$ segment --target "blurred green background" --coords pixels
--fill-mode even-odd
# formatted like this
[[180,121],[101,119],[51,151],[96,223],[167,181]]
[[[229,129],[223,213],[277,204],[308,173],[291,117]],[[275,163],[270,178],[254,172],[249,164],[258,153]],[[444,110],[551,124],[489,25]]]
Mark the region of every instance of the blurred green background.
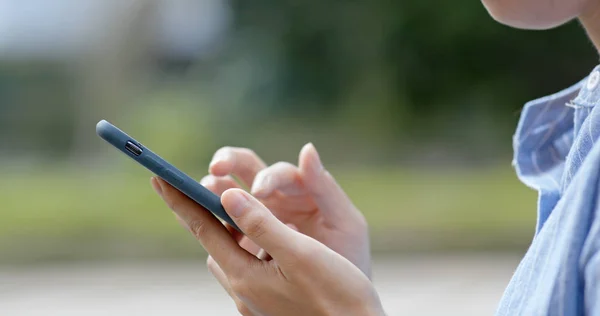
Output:
[[251,147],[269,163],[284,160],[295,163],[301,146],[312,140],[326,164],[370,221],[374,252],[524,250],[534,233],[536,195],[518,182],[511,167],[511,139],[523,102],[561,89],[583,78],[597,62],[597,54],[576,22],[547,32],[519,31],[498,24],[489,17],[479,1],[218,1],[62,1],[51,2],[37,1],[35,13],[16,1],[0,1],[0,250],[0,263],[137,258],[182,258],[199,256],[201,249],[178,225],[149,187],[150,174],[96,137],[95,122],[106,118],[194,177],[201,179],[215,150],[224,145]]

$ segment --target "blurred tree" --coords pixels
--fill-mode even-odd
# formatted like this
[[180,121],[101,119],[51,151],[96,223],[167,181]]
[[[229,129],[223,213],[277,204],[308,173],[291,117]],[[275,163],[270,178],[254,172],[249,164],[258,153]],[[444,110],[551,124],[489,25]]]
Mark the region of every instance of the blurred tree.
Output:
[[31,158],[35,160],[57,156],[67,151],[70,143],[73,121],[71,103],[65,101],[69,99],[70,93],[69,87],[72,83],[72,79],[62,65],[51,61],[6,61],[0,63],[0,148],[2,157],[18,157],[33,151],[44,152],[44,156],[37,155]]
[[[429,127],[431,120],[452,118],[451,123],[441,122],[440,128],[452,128],[449,124],[460,126],[479,115],[495,117],[496,125],[491,128],[510,130],[516,117],[515,112],[526,100],[561,89],[581,79],[597,62],[597,55],[576,22],[547,32],[520,31],[503,26],[491,19],[480,2],[471,0],[443,1],[278,1],[270,0],[250,1],[231,0],[235,15],[235,39],[228,56],[234,56],[254,54],[268,56],[260,69],[264,72],[276,71],[276,76],[260,77],[261,72],[254,70],[248,95],[256,99],[269,114],[303,116],[312,119],[317,116],[331,117],[345,111],[351,116],[371,117],[373,124],[393,124],[398,132],[410,131],[423,126]],[[278,87],[276,97],[263,98],[252,91],[264,91],[265,79],[270,87]]]
[[95,148],[97,148],[91,140],[95,137],[92,127],[101,119],[116,120],[123,112],[124,104],[130,103],[131,96],[147,76],[145,72],[148,68],[151,37],[148,32],[152,16],[156,14],[156,0],[134,0],[111,16],[112,21],[107,21],[105,29],[90,41],[89,49],[75,65],[76,77],[80,79],[74,90],[78,95],[71,150],[71,158],[76,161],[96,156]]
[[[165,69],[187,70],[190,59],[161,59],[151,38],[160,0],[135,0],[125,3],[113,0],[114,8],[101,31],[93,38],[86,54],[60,64],[1,62],[0,67],[0,129],[4,135],[21,135],[27,148],[49,149],[79,160],[92,154],[93,125],[100,117],[115,121],[133,111],[122,107],[133,104],[131,96],[142,94],[139,88],[174,90],[189,95],[199,94],[198,102],[215,107],[212,122],[225,119],[231,128],[215,136],[217,143],[232,142],[243,132],[249,137],[265,135],[256,131],[257,122],[269,122],[271,130],[276,130],[282,141],[295,137],[294,146],[312,135],[326,135],[333,145],[341,145],[340,138],[345,137],[377,152],[391,148],[389,155],[401,156],[407,152],[423,155],[417,148],[432,147],[436,150],[464,152],[475,160],[510,152],[509,140],[520,108],[525,101],[563,88],[582,78],[597,62],[597,54],[576,22],[547,32],[521,31],[502,26],[491,19],[478,0],[438,1],[349,1],[229,0],[233,23],[225,35],[223,26],[213,33],[224,38],[211,44],[209,57],[200,57],[195,66],[197,77],[185,75],[173,82],[148,80],[153,75],[165,79]],[[12,149],[17,137],[3,137],[1,147]],[[226,6],[216,6],[223,17],[216,24],[229,22]],[[61,135],[50,140],[46,135],[52,128]],[[151,67],[153,61],[170,67]],[[194,115],[202,116],[203,104]]]

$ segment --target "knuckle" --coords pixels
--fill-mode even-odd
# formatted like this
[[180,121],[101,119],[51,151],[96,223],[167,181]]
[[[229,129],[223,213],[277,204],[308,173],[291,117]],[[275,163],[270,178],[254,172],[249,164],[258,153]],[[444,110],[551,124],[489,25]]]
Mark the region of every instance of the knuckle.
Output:
[[238,148],[239,153],[246,156],[251,157],[257,157],[257,155],[254,150],[247,148]]
[[248,236],[251,236],[255,238],[260,238],[266,233],[266,229],[267,219],[265,215],[257,215],[259,216],[254,216],[248,219],[248,220],[245,231]]
[[290,169],[295,169],[295,166],[292,164],[288,162],[282,161],[281,161],[274,163],[272,166],[272,168],[277,170],[286,171]]
[[294,165],[288,162],[277,162],[271,166],[271,173],[275,174],[276,175],[288,175],[296,173],[299,169]]
[[200,239],[205,237],[203,236],[207,236],[207,232],[208,228],[206,222],[201,220],[193,220],[188,223],[188,226],[190,231],[196,239]]

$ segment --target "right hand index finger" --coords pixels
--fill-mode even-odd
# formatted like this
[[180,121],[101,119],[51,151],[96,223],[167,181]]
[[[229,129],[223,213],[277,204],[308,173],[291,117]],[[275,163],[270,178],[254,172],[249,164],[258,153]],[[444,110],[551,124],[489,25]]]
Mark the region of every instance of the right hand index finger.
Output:
[[223,147],[215,153],[209,167],[209,173],[218,176],[234,175],[240,179],[246,187],[251,187],[258,172],[266,167],[266,165],[255,152],[247,148],[229,147]]

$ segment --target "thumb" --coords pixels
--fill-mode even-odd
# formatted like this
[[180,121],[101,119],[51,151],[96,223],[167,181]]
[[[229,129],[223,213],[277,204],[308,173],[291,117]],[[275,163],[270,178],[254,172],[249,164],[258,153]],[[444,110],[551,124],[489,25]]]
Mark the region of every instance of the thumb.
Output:
[[344,219],[349,215],[348,210],[350,210],[354,213],[359,213],[348,197],[329,172],[324,169],[318,153],[316,149],[312,143],[308,143],[302,148],[299,158],[299,169],[306,189],[312,197],[315,203],[327,219],[334,223]]
[[225,209],[245,235],[257,245],[276,259],[287,254],[291,251],[295,251],[294,246],[299,243],[292,242],[299,237],[299,233],[286,225],[274,216],[262,203],[246,192],[240,189],[229,189],[222,194],[221,201]]

